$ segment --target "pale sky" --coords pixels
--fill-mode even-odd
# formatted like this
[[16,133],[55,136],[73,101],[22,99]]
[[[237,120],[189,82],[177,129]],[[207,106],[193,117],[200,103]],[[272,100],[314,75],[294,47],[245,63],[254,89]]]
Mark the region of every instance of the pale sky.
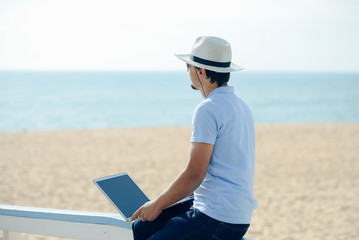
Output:
[[0,0],[0,70],[92,70],[131,71],[135,70],[156,71],[185,70],[185,64],[173,56],[177,53],[189,53],[197,36],[208,35],[222,37],[231,43],[234,62],[250,71],[359,71],[359,0],[186,0],[73,0]]

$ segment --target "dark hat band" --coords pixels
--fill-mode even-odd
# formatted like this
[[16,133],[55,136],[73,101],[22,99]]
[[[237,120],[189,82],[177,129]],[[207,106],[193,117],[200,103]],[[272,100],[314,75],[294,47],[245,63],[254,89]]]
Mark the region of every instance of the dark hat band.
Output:
[[202,64],[215,67],[224,67],[222,68],[230,67],[231,63],[232,62],[220,62],[212,61],[204,59],[191,55],[190,58],[192,61]]

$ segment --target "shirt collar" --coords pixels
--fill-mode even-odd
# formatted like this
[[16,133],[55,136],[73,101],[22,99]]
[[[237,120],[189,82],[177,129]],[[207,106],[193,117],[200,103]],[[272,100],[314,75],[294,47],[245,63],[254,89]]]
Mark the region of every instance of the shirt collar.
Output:
[[208,97],[207,95],[207,98],[211,97],[216,94],[222,93],[226,94],[227,93],[234,93],[234,87],[232,86],[221,86],[223,87],[219,87],[213,90],[209,95]]

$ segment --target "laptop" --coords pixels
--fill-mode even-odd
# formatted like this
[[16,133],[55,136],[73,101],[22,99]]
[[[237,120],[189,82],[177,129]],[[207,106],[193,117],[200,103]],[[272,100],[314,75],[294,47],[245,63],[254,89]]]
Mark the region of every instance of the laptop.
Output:
[[[93,180],[93,181],[105,195],[115,207],[127,222],[139,207],[140,208],[142,205],[150,200],[130,177],[126,172],[113,175],[99,178]],[[183,202],[193,199],[193,194],[187,197],[170,206],[170,207]]]

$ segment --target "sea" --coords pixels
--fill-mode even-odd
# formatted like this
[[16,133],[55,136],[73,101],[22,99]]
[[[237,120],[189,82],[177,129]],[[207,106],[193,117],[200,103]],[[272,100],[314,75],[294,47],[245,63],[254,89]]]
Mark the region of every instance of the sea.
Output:
[[[56,130],[70,129],[121,128],[144,127],[180,126],[190,126],[194,109],[203,99],[199,91],[194,91],[190,86],[188,72],[70,72],[2,71],[0,75],[0,132]],[[266,72],[244,72],[232,73],[229,84],[234,87],[235,91],[249,106],[252,110],[256,123],[300,123],[359,122],[359,73]]]

